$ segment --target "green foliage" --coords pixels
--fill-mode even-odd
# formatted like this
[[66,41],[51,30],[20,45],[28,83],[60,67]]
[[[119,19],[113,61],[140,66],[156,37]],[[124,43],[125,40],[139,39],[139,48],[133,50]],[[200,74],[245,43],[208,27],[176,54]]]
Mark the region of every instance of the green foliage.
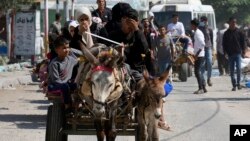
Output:
[[216,15],[217,23],[222,23],[226,22],[229,18],[233,16],[237,18],[239,24],[249,23],[250,21],[249,6],[250,8],[250,0],[201,0],[203,4],[208,4],[213,6],[215,10]]
[[5,11],[9,9],[18,9],[20,5],[27,4],[35,3],[34,2],[34,0],[1,0],[0,5],[0,11]]

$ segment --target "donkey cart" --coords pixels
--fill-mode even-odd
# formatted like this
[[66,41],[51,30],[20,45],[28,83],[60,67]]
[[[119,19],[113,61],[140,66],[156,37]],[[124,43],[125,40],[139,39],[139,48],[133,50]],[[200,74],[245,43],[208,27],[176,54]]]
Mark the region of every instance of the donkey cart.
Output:
[[[64,108],[64,104],[63,104],[61,95],[59,94],[52,94],[48,93],[47,96],[48,98],[53,104],[48,107],[47,115],[46,132],[46,141],[67,141],[67,136],[70,135],[96,135],[96,129],[94,124],[94,120],[95,120],[87,104],[83,102],[78,101],[73,103],[76,107],[75,106],[73,115],[68,116],[65,112]],[[135,116],[130,114],[131,113],[127,113],[128,110],[123,111],[118,109],[119,112],[117,113],[116,118],[116,127],[117,135],[130,136],[135,136],[135,140],[137,141],[138,139],[137,124]],[[100,122],[102,123],[100,124],[107,124],[104,122],[108,122],[109,119],[107,119],[103,118]],[[124,109],[128,109],[130,107],[128,107]]]
[[[149,138],[156,140],[160,140],[159,139],[156,123],[156,119],[159,119],[161,115],[162,99],[165,95],[164,85],[169,75],[170,66],[160,77],[151,78],[146,70],[143,73],[143,79],[136,83],[136,87],[134,87],[135,82],[128,72],[130,71],[123,66],[119,67],[119,63],[121,59],[121,55],[115,50],[99,44],[96,48],[98,52],[102,46],[105,50],[95,55],[86,49],[86,57],[89,62],[83,63],[83,73],[79,73],[82,79],[79,82],[81,88],[71,94],[72,106],[73,112],[66,112],[62,93],[58,92],[47,92],[47,98],[54,104],[48,107],[46,134],[46,141],[67,141],[67,135],[96,135],[98,141],[104,141],[105,136],[107,141],[114,141],[117,135],[126,135],[135,136],[135,141],[145,141]],[[95,49],[93,46],[91,49]]]
[[173,71],[174,73],[178,73],[178,77],[182,82],[186,82],[188,77],[192,76],[192,68],[194,63],[194,59],[192,55],[186,54],[182,54],[178,56],[175,60],[173,66]]
[[175,57],[173,65],[173,73],[177,73],[178,75],[179,80],[183,81],[181,82],[186,82],[188,77],[192,76],[192,68],[194,64],[194,56],[189,53],[187,53],[191,50],[192,53],[193,48],[189,46],[186,53],[183,53],[183,44],[179,41],[179,37],[178,39],[174,46],[175,46]]

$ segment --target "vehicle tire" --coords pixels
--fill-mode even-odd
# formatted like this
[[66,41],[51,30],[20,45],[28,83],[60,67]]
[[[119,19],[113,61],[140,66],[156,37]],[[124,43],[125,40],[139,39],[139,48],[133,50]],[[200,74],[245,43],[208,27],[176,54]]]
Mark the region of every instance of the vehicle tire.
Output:
[[50,134],[51,130],[50,132],[51,129],[51,125],[50,127],[51,124],[52,112],[52,106],[51,104],[48,108],[47,113],[46,126],[45,141],[49,141],[49,137],[51,136]]
[[[135,141],[140,141],[140,134],[139,125],[137,125],[135,128],[136,132],[135,133]],[[138,124],[137,113],[138,112],[136,107],[134,110],[135,122]]]
[[188,65],[188,77],[191,77],[192,75],[192,70],[193,66],[189,64]]
[[65,122],[64,107],[62,103],[53,103],[53,105],[49,106],[48,111],[47,119],[46,130],[46,141],[67,141],[67,135],[63,133],[62,133],[64,122]]
[[35,82],[39,82],[38,79],[37,75],[34,73],[32,73],[31,76],[32,81]]
[[184,63],[182,64],[181,64],[179,72],[179,78],[182,82],[186,82],[187,81],[188,73],[188,63]]

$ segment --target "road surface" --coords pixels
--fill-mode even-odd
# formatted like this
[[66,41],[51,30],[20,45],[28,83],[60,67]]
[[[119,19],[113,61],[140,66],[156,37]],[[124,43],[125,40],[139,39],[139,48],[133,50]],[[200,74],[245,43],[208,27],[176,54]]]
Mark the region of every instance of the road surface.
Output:
[[[171,94],[167,97],[167,101],[164,105],[165,118],[166,118],[171,127],[172,131],[166,131],[159,129],[160,133],[160,141],[229,141],[229,124],[250,124],[250,89],[245,88],[239,91],[233,92],[231,91],[230,76],[215,76],[213,79],[213,86],[208,88],[208,93],[200,95],[191,94],[197,89],[197,83],[194,77],[189,78],[187,82],[174,82],[174,89]],[[46,112],[49,103],[39,89],[37,83],[33,83],[28,85],[24,85],[16,88],[12,88],[5,90],[0,90],[0,141],[44,141],[45,139]],[[88,139],[88,141],[96,141],[96,136],[68,136],[69,141],[80,141]],[[134,137],[123,137],[119,136],[116,140],[123,141],[133,141]]]

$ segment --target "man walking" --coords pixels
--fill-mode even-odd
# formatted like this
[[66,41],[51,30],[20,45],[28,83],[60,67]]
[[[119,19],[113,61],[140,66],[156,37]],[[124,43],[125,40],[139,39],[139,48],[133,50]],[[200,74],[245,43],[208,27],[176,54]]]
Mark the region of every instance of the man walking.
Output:
[[[244,35],[236,26],[237,22],[236,18],[231,17],[229,20],[229,29],[224,33],[223,40],[223,46],[224,52],[228,55],[229,59],[230,72],[232,85],[233,85],[232,91],[236,91],[236,87],[237,85],[239,91],[241,88],[240,82],[241,76],[241,56],[244,57],[245,53],[245,39]],[[235,70],[235,66],[236,66],[237,80],[235,78],[234,74]]]
[[207,82],[208,86],[212,86],[211,78],[212,70],[212,59],[213,55],[212,54],[214,49],[213,48],[213,33],[212,29],[208,27],[208,20],[206,16],[202,16],[200,20],[199,27],[199,29],[203,32],[205,40],[205,67],[207,71]]
[[200,22],[196,19],[195,19],[191,21],[191,28],[194,32],[194,52],[195,58],[196,58],[194,67],[195,75],[197,79],[198,85],[198,90],[193,93],[196,94],[202,94],[207,92],[207,90],[205,84],[204,73],[205,57],[204,59],[205,53],[204,49],[205,47],[205,41],[203,33],[198,29],[199,23]]
[[167,33],[166,28],[164,26],[160,26],[159,29],[159,33],[160,33],[158,37],[156,37],[155,44],[153,44],[154,48],[156,48],[157,54],[157,59],[156,57],[158,64],[158,70],[157,75],[159,75],[163,73],[168,67],[171,63],[174,57],[174,52],[173,45],[171,41],[171,39]]
[[228,58],[225,57],[225,55],[222,44],[223,36],[225,32],[229,27],[229,26],[226,22],[223,26],[223,29],[217,32],[217,57],[218,65],[219,73],[220,73],[219,75],[221,76],[225,74],[229,74]]

